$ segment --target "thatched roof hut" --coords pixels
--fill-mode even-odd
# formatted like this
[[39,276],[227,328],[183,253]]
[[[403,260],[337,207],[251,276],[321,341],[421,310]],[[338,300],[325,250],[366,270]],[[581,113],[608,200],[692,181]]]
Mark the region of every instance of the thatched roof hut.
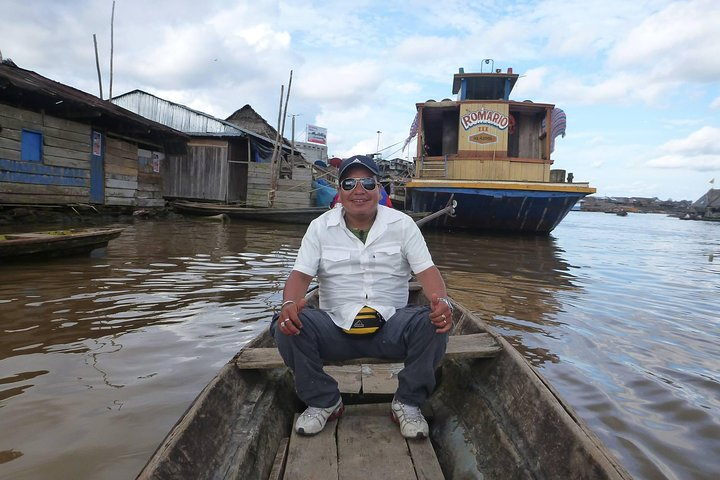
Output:
[[[237,110],[225,120],[244,129],[248,130],[270,139],[274,140],[277,135],[277,130],[274,128],[248,104]],[[283,137],[283,141],[286,145],[290,145],[287,139]]]
[[702,214],[704,218],[711,218],[713,219],[720,218],[720,189],[710,189],[705,194],[692,204],[691,208],[696,212]]

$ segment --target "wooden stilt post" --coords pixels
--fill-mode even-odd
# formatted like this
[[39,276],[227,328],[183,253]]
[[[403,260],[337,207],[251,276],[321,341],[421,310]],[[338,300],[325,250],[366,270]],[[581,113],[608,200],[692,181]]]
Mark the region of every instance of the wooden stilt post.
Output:
[[282,148],[284,137],[285,118],[287,114],[287,110],[292,82],[292,70],[291,70],[284,108],[282,104],[283,98],[283,90],[281,87],[281,102],[278,123],[278,133],[276,136],[276,141],[275,148],[273,152],[273,157],[271,169],[271,178],[269,200],[269,207],[272,207],[275,199],[280,172],[280,165],[282,154]]

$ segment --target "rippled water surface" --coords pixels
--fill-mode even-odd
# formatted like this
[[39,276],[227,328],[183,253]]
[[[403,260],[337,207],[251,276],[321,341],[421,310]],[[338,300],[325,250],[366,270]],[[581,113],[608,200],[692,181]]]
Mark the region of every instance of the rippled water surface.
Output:
[[[90,255],[30,264],[0,265],[0,479],[133,479],[173,424],[214,374],[239,348],[268,324],[305,227],[235,222],[223,225],[200,220],[135,222],[107,247]],[[630,214],[626,217],[573,211],[549,237],[518,237],[425,232],[432,254],[444,274],[452,295],[493,325],[543,373],[636,478],[715,479],[720,469],[720,324],[717,318],[720,293],[720,223],[683,221],[659,215]]]

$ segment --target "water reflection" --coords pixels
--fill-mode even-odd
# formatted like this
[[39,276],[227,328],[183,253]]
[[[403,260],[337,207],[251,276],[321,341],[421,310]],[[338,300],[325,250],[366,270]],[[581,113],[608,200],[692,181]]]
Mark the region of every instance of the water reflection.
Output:
[[546,348],[527,346],[523,340],[522,333],[530,333],[551,336],[553,330],[559,323],[557,314],[563,309],[557,295],[560,290],[581,296],[583,288],[576,283],[572,267],[565,261],[554,237],[527,237],[492,235],[481,236],[458,233],[450,235],[439,235],[426,232],[426,237],[434,258],[448,280],[451,295],[498,329],[519,350],[536,366],[549,362],[558,362],[558,357]]
[[[246,342],[267,325],[295,256],[305,227],[234,222],[225,224],[196,221],[150,221],[129,225],[121,237],[89,256],[56,259],[43,263],[0,267],[0,478],[27,479],[82,478],[125,479],[136,474],[168,430],[219,368]],[[426,237],[435,261],[445,275],[452,295],[498,329],[536,366],[637,478],[709,478],[720,469],[720,379],[717,367],[720,339],[716,300],[720,289],[720,262],[708,262],[708,254],[720,251],[720,225],[658,217],[571,213],[550,237],[478,236],[427,231]]]
[[[182,229],[167,236],[168,225],[160,224],[137,230],[132,227],[108,248],[107,254],[101,258],[81,257],[63,259],[31,267],[5,267],[5,278],[14,278],[13,284],[5,283],[2,291],[3,329],[6,334],[0,344],[0,360],[21,351],[26,354],[54,351],[55,346],[61,346],[64,351],[77,353],[89,350],[86,341],[141,328],[145,326],[182,321],[190,312],[210,303],[221,303],[226,307],[241,306],[264,293],[274,296],[282,284],[282,275],[292,264],[297,246],[297,232],[293,230],[232,229],[225,225],[207,224],[189,234],[183,234]],[[243,310],[242,322],[258,320],[266,308]],[[269,308],[270,300],[263,303]]]
[[[0,309],[3,319],[0,346],[0,430],[19,433],[0,438],[0,461],[10,469],[0,469],[0,477],[27,478],[125,478],[135,471],[213,373],[266,324],[294,258],[303,228],[294,226],[223,224],[199,222],[149,222],[131,226],[105,249],[88,256],[55,259],[44,263],[0,266]],[[107,462],[116,455],[104,453],[117,449],[120,438],[135,439],[119,460]],[[80,466],[73,459],[72,444],[87,458]],[[157,426],[138,435],[135,427],[145,423]],[[68,445],[68,449],[56,449],[57,445]],[[110,437],[101,431],[113,431]]]

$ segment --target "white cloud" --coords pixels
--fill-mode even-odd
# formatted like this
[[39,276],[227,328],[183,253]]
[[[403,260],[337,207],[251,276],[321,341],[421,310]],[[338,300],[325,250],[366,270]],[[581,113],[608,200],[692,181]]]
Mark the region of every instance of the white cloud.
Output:
[[411,95],[417,96],[421,94],[423,89],[422,85],[416,82],[409,81],[407,82],[401,82],[393,85],[392,87],[394,91],[400,94],[406,95],[410,94]]
[[303,71],[303,75],[299,78],[297,86],[298,94],[308,99],[326,104],[334,104],[340,107],[348,107],[359,102],[364,102],[370,100],[377,94],[383,79],[383,72],[381,66],[373,60],[366,60],[337,65],[327,64]]
[[647,162],[646,165],[653,168],[676,169],[686,169],[698,171],[715,171],[720,170],[720,155],[693,155],[689,156],[676,154],[677,155],[667,155],[656,158]]
[[649,81],[667,82],[671,85],[681,80],[694,83],[703,82],[714,82],[720,75],[720,58],[717,54],[717,46],[720,41],[720,3],[715,0],[694,0],[670,3],[665,8],[647,18],[629,32],[609,53],[608,62],[611,67],[646,72]]
[[694,130],[698,128],[699,126],[707,123],[705,120],[699,117],[694,118],[670,118],[665,120],[663,128],[672,130],[676,130],[680,129],[687,130],[691,128]]
[[518,100],[531,99],[536,99],[539,92],[545,91],[546,79],[549,75],[549,71],[547,67],[538,67],[529,69],[524,72],[516,72],[521,74],[511,95],[511,98]]
[[[467,47],[462,38],[454,37],[426,36],[414,35],[409,37],[398,39],[398,43],[393,46],[391,56],[408,65],[414,65],[427,76],[440,75],[447,79],[447,72],[457,71],[458,66],[462,66],[457,53],[465,51]],[[478,58],[477,63],[480,63]]]
[[[720,136],[716,113],[720,108],[720,56],[714,53],[720,43],[720,2],[713,0],[679,0],[576,2],[557,0],[510,1],[499,4],[480,3],[472,7],[460,0],[415,0],[409,4],[376,0],[356,0],[350,8],[342,2],[303,0],[215,0],[205,3],[186,0],[119,0],[115,8],[114,94],[137,88],[223,118],[247,103],[272,124],[276,123],[280,85],[287,84],[289,70],[294,72],[289,112],[298,116],[298,130],[307,122],[327,127],[330,152],[343,155],[376,150],[377,130],[382,130],[381,147],[404,139],[415,112],[415,103],[430,99],[452,98],[451,79],[461,66],[468,72],[479,72],[483,58],[494,58],[493,68],[513,67],[520,77],[511,98],[557,104],[569,114],[568,136],[557,144],[554,167],[563,169],[601,189],[639,188],[614,194],[639,195],[650,189],[665,189],[681,199],[692,195],[682,190],[696,170],[712,168],[718,155],[712,141]],[[19,65],[87,92],[98,91],[91,34],[97,34],[105,94],[108,86],[110,0],[3,0],[0,18],[0,50]],[[644,186],[617,181],[629,176],[648,179]]]
[[694,132],[684,139],[678,139],[670,140],[660,147],[660,149],[673,153],[698,154],[715,154],[720,155],[720,128],[706,126]]
[[660,146],[659,151],[667,153],[647,161],[646,166],[655,168],[678,169],[688,169],[698,171],[711,171],[720,169],[720,132],[720,128],[708,127],[706,126],[694,132],[685,138],[671,140]]
[[[547,97],[546,101],[557,104],[572,102],[587,105],[613,103],[641,102],[649,105],[660,106],[668,102],[668,95],[682,92],[681,87],[685,82],[698,84],[715,82],[720,75],[720,58],[715,51],[720,41],[720,3],[714,0],[658,1],[648,4],[633,2],[579,2],[573,5],[551,0],[539,3],[531,12],[523,12],[519,18],[524,28],[517,29],[520,43],[529,42],[520,58],[527,59],[527,53],[541,51],[546,66],[541,84],[518,83],[517,90],[529,98],[537,98],[538,93]],[[698,94],[698,90],[684,93],[685,97]]]

